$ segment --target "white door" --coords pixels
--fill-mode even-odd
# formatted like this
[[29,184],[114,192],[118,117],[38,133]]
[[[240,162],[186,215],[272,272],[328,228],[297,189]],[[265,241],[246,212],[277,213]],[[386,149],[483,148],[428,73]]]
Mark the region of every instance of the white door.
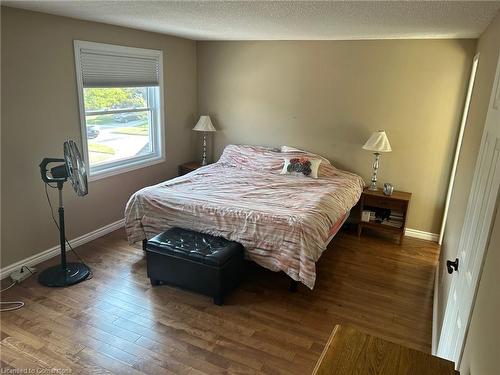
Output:
[[457,255],[458,267],[450,276],[452,280],[437,352],[438,356],[446,358],[455,362],[457,369],[460,363],[464,342],[471,314],[483,261],[484,252],[487,246],[492,223],[497,205],[500,181],[500,59],[499,57],[494,85],[492,91],[486,121],[475,168],[473,180]]

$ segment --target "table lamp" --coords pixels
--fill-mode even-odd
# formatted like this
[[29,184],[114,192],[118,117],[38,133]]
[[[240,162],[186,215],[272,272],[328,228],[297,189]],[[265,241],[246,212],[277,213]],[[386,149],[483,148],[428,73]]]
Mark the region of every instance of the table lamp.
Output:
[[380,153],[385,152],[391,152],[392,150],[388,139],[384,130],[379,130],[374,132],[362,147],[363,149],[374,152],[375,159],[373,165],[373,174],[371,180],[371,184],[369,188],[370,191],[377,191],[377,176],[379,165]]
[[206,156],[206,148],[207,144],[206,139],[207,132],[215,132],[216,130],[212,123],[210,117],[207,115],[203,115],[205,116],[200,116],[200,117],[197,123],[193,129],[195,131],[199,131],[203,132],[203,147],[202,164],[203,166],[207,165]]

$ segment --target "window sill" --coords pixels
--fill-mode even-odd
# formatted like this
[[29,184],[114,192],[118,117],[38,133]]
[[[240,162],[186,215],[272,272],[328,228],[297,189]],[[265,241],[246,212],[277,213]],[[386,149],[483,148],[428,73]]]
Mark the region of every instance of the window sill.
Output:
[[88,179],[89,182],[95,181],[109,177],[117,175],[122,174],[135,170],[151,166],[157,164],[165,162],[166,158],[162,156],[160,157],[154,158],[144,161],[138,161],[134,163],[127,164],[126,166],[122,166],[112,167],[98,172],[93,174],[89,174]]

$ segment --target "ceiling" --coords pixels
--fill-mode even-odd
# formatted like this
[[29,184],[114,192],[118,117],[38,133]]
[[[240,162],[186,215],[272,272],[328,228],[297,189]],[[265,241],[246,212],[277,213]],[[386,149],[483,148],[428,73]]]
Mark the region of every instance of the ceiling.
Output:
[[201,40],[324,40],[434,38],[478,38],[500,8],[500,1],[316,1],[140,1],[84,1],[2,1],[3,5],[133,28]]

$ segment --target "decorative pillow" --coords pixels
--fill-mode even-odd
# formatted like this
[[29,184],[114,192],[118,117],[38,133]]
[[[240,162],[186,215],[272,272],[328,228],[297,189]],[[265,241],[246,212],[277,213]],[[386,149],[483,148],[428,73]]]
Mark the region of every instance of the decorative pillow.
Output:
[[321,163],[321,159],[313,159],[305,157],[295,158],[290,158],[284,157],[284,165],[281,174],[300,175],[317,179],[318,177],[318,170]]

